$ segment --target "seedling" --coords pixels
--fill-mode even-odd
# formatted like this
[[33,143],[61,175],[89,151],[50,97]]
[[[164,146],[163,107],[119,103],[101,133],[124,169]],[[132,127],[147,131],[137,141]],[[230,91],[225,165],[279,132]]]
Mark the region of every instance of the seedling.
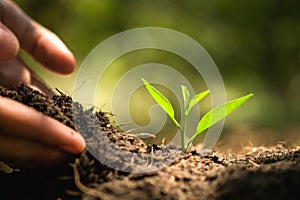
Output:
[[181,135],[182,152],[186,152],[191,143],[195,140],[194,139],[210,127],[217,123],[223,119],[243,104],[254,95],[251,93],[242,97],[229,101],[214,108],[205,114],[200,120],[197,126],[196,131],[193,136],[186,141],[186,128],[187,124],[188,116],[193,107],[198,103],[206,96],[211,92],[209,90],[199,93],[190,99],[190,95],[189,91],[186,86],[181,85],[182,94],[183,98],[184,106],[183,124],[178,123],[174,116],[174,110],[169,100],[149,83],[145,79],[141,78],[146,88],[152,97],[162,108],[167,114],[177,127],[179,128]]

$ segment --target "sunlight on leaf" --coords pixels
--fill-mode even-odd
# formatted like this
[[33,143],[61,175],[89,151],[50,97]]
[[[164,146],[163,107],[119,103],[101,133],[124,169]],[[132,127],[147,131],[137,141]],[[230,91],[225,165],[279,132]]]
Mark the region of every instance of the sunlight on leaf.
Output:
[[191,100],[189,104],[189,107],[188,114],[192,108],[206,96],[210,93],[210,90],[206,90],[206,91],[196,94]]
[[181,86],[182,92],[184,103],[185,116],[186,115],[188,115],[188,111],[187,113],[188,109],[190,96],[190,94],[186,86],[182,85]]
[[203,116],[198,124],[196,134],[191,138],[190,139],[188,143],[189,144],[199,135],[204,131],[215,124],[223,119],[243,104],[250,98],[254,95],[252,93],[245,96],[238,98],[220,105],[215,108],[214,108],[207,113]]
[[172,120],[178,128],[180,125],[176,120],[174,116],[174,110],[171,104],[168,99],[143,78],[141,78],[146,88],[154,100],[159,104]]

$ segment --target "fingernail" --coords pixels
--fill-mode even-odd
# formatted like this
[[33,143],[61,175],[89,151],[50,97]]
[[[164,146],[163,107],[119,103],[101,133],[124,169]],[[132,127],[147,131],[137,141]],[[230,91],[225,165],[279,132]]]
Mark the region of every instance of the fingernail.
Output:
[[78,133],[78,136],[81,143],[82,148],[82,152],[84,150],[86,146],[85,141],[85,140],[82,135]]
[[59,146],[59,148],[63,150],[64,151],[74,154],[77,154],[83,152],[85,148],[85,143],[84,139],[80,134],[76,133],[77,135],[76,137],[78,138],[78,142],[74,144],[64,144]]

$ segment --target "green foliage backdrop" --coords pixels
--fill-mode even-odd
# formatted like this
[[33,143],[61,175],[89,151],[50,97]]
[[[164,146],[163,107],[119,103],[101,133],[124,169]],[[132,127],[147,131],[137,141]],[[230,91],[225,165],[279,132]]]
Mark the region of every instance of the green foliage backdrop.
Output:
[[[237,1],[231,0],[156,0],[152,1],[142,0],[53,0],[17,0],[16,2],[33,18],[59,35],[67,45],[74,53],[77,59],[78,66],[93,47],[105,39],[124,30],[138,27],[153,26],[170,28],[187,34],[204,46],[216,63],[223,77],[228,94],[229,99],[251,92],[255,93],[255,98],[240,112],[232,116],[233,123],[250,123],[263,127],[279,127],[298,126],[300,118],[300,16],[300,1],[296,0],[277,1],[273,0],[241,0]],[[50,85],[68,93],[72,91],[72,82],[74,75],[67,77],[61,77],[38,67],[29,61],[34,70],[48,81]]]

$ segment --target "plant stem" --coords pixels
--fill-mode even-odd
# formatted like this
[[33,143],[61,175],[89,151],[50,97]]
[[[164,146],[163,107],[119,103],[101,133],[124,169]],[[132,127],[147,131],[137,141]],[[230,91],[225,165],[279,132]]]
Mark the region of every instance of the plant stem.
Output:
[[180,128],[181,135],[182,147],[182,152],[185,153],[187,149],[186,142],[186,128],[188,115],[185,113],[184,115],[183,124],[182,128]]

